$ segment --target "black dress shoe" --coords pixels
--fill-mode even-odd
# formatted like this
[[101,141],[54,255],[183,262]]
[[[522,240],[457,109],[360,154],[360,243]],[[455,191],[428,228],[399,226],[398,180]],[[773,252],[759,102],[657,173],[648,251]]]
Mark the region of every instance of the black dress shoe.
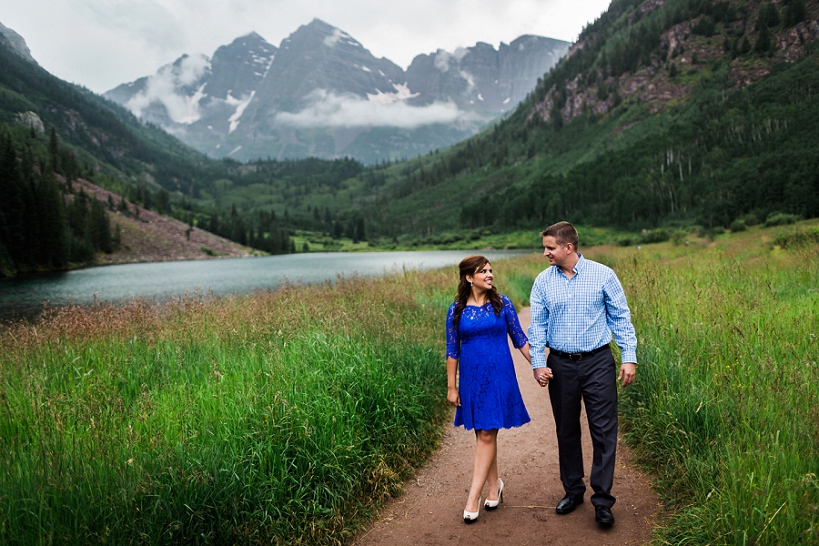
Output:
[[583,503],[583,495],[573,495],[567,494],[564,498],[559,501],[556,507],[556,514],[567,514],[573,511],[579,505]]
[[609,526],[613,525],[614,521],[614,517],[610,508],[606,506],[598,505],[595,508],[595,518],[596,522],[604,526]]

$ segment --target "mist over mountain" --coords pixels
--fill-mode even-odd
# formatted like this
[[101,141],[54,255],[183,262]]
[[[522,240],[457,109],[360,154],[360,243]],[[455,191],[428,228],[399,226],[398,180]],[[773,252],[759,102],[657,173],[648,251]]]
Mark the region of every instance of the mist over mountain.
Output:
[[0,41],[4,41],[9,47],[13,51],[23,58],[32,63],[37,64],[35,59],[33,58],[27,45],[23,37],[13,30],[0,23]]
[[107,91],[103,96],[122,105],[142,119],[158,125],[208,156],[250,160],[259,158],[290,159],[312,156],[327,158],[351,156],[368,163],[413,156],[452,144],[478,132],[482,126],[515,107],[535,86],[537,82],[567,51],[570,43],[536,36],[523,36],[496,50],[486,42],[449,52],[418,55],[406,71],[386,58],[378,59],[350,35],[315,18],[282,41],[278,49],[254,32],[216,50],[212,58],[185,55],[151,75]]

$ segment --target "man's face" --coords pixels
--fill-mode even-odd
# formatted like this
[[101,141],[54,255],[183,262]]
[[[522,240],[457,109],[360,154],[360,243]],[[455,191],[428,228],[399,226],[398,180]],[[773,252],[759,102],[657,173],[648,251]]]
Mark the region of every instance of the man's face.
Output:
[[567,262],[571,254],[571,244],[567,244],[559,245],[554,236],[543,236],[544,256],[548,258],[551,265],[555,265],[562,268]]

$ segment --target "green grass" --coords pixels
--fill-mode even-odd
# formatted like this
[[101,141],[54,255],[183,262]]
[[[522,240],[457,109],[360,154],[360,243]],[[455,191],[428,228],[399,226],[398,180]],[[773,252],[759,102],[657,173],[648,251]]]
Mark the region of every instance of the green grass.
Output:
[[405,291],[407,284],[416,286],[420,302],[428,291],[413,272],[403,278],[378,281],[355,280],[331,286],[286,290],[233,299],[181,299],[166,309],[139,301],[122,308],[65,309],[35,327],[17,327],[4,335],[0,370],[0,544],[92,543],[139,544],[174,543],[233,544],[338,544],[348,539],[382,501],[399,492],[406,477],[438,444],[443,407],[442,341],[435,327],[446,308],[419,303]]
[[[394,238],[377,238],[367,241],[353,242],[351,238],[343,237],[336,239],[322,233],[298,230],[291,236],[297,252],[304,252],[304,244],[307,243],[307,251],[316,252],[396,251],[433,250],[473,250],[478,251],[495,249],[542,250],[542,242],[537,229],[506,232],[497,232],[487,229],[460,229],[427,236],[417,236],[409,234]],[[626,237],[639,238],[639,234],[623,232],[617,229],[578,225],[578,230],[585,246],[613,244]]]
[[[657,531],[655,544],[810,544],[819,541],[819,484],[816,473],[819,468],[819,388],[815,379],[819,370],[819,248],[815,245],[783,253],[772,242],[793,230],[774,228],[721,237],[711,246],[679,247],[652,245],[647,255],[633,249],[599,256],[617,269],[628,293],[640,342],[638,382],[624,391],[621,405],[627,437],[658,475],[657,488],[672,515],[668,524]],[[803,226],[811,234],[816,227]]]
[[[621,392],[620,407],[625,438],[654,477],[654,483],[664,505],[663,523],[655,530],[653,545],[755,545],[816,544],[819,540],[819,381],[819,249],[815,234],[819,222],[815,221],[770,228],[754,227],[740,233],[718,235],[712,240],[692,237],[688,244],[661,243],[625,248],[607,246],[581,249],[585,255],[613,267],[624,284],[638,337],[638,374],[636,383]],[[534,277],[546,265],[542,257],[528,256],[498,269],[501,290],[525,302]]]
[[[235,298],[185,297],[165,306],[137,301],[120,308],[101,305],[57,311],[36,325],[10,327],[0,338],[0,544],[72,543],[337,544],[348,542],[437,446],[444,414],[443,317],[458,278],[454,267],[443,270],[280,290]],[[652,541],[656,544],[811,544],[819,541],[819,387],[817,383],[819,344],[819,250],[813,221],[689,240],[688,244],[659,243],[634,247],[602,246],[582,249],[585,255],[615,268],[628,295],[639,340],[637,382],[621,393],[624,436],[653,475],[666,511]],[[534,276],[547,265],[543,257],[534,254],[494,264],[499,288],[519,305],[526,303]]]

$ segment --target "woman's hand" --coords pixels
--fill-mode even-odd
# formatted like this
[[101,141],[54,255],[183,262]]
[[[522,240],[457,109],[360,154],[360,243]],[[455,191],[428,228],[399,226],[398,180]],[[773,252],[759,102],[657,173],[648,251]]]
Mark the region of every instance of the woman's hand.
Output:
[[536,381],[543,387],[547,386],[549,381],[553,376],[552,370],[547,367],[543,368],[537,368],[533,370],[533,374]]
[[458,408],[461,404],[459,392],[456,387],[449,387],[448,389],[447,398],[450,404]]

